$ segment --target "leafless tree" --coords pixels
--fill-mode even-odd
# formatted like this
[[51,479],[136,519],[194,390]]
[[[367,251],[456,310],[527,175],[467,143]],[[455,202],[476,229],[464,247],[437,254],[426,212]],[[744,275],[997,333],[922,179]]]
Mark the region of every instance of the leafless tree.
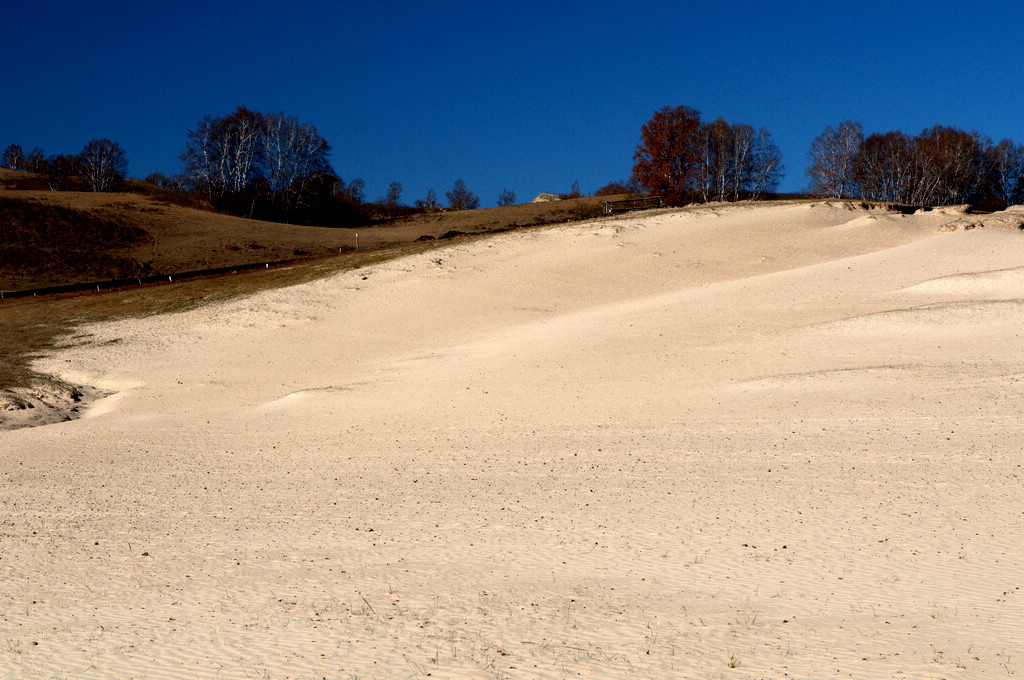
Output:
[[42,173],[44,168],[45,158],[43,151],[40,147],[36,146],[27,156],[25,166],[27,171],[37,173]]
[[42,162],[40,169],[41,174],[43,175],[51,191],[60,191],[68,179],[73,174],[76,163],[75,157],[68,155],[58,155],[49,157]]
[[400,214],[400,198],[402,191],[402,184],[396,181],[392,181],[389,186],[385,197],[380,197],[375,201],[376,211],[378,215],[388,218],[394,218]]
[[479,198],[472,192],[467,189],[463,179],[457,179],[454,184],[452,191],[446,192],[446,196],[449,202],[449,207],[453,210],[475,209],[479,207]]
[[253,216],[256,212],[268,219],[308,219],[328,201],[336,200],[340,192],[346,202],[356,205],[362,204],[362,184],[358,185],[359,195],[356,200],[345,194],[344,184],[335,176],[328,159],[330,147],[312,123],[301,121],[282,112],[267,114],[240,107],[233,113],[220,119],[207,115],[188,133],[186,148],[180,156],[183,163],[183,174],[192,189],[206,194],[212,204],[238,214]]
[[306,195],[309,187],[321,173],[331,172],[328,160],[329,146],[312,123],[302,122],[296,117],[288,117],[282,112],[260,116],[259,124],[261,153],[256,156],[262,163],[262,174],[265,179],[268,198],[271,202],[280,202],[287,209],[295,209]]
[[181,175],[168,176],[161,172],[155,172],[145,176],[144,181],[163,189],[178,192],[182,192],[186,191],[184,179]]
[[862,198],[869,200],[887,201],[912,205],[945,205],[965,203],[982,198],[986,190],[986,178],[991,177],[987,165],[990,159],[986,151],[992,144],[978,133],[941,126],[933,126],[913,138],[899,131],[871,135],[864,140],[854,160],[854,174]]
[[984,148],[987,142],[977,133],[941,126],[936,126],[924,131],[914,139],[915,181],[908,203],[915,205],[945,205],[965,203],[975,196],[985,174],[984,161]]
[[986,149],[986,166],[988,173],[988,185],[987,190],[996,201],[1008,205],[1024,202],[1024,145],[1016,144],[1007,138],[997,144],[991,145]]
[[497,206],[510,206],[515,204],[517,198],[515,193],[505,188],[500,194],[497,201]]
[[126,154],[119,144],[108,139],[91,140],[83,149],[78,156],[78,165],[80,173],[86,180],[91,190],[97,192],[112,191],[118,181],[125,179],[128,163]]
[[365,192],[365,181],[360,178],[356,178],[347,183],[339,178],[337,185],[337,193],[343,200],[357,206],[362,204],[365,199],[364,190]]
[[217,118],[207,115],[199,121],[195,129],[188,132],[186,150],[179,156],[183,163],[183,173],[197,189],[206,193],[212,204],[219,205],[226,195],[240,193],[255,180],[261,157],[262,115],[240,106],[233,114],[223,118]]
[[396,181],[390,183],[385,200],[385,204],[390,208],[396,208],[399,206],[400,198],[402,191],[402,184]]
[[700,161],[698,171],[698,184],[702,200],[709,201],[738,200],[749,191],[753,173],[753,143],[755,134],[751,126],[744,124],[731,125],[720,117],[714,122],[702,125],[700,132]]
[[438,210],[439,206],[434,188],[430,188],[427,193],[425,199],[418,199],[414,202],[414,206],[427,212],[433,212]]
[[755,134],[752,143],[752,152],[753,160],[750,184],[750,198],[757,199],[765,194],[775,192],[785,172],[785,168],[782,162],[782,155],[771,134],[767,129],[762,127]]
[[24,158],[22,148],[19,144],[10,144],[4,151],[0,160],[0,166],[13,170],[24,170]]
[[808,153],[809,165],[807,171],[811,181],[811,190],[829,197],[840,198],[852,196],[855,192],[853,166],[855,157],[864,139],[863,128],[859,122],[844,120],[834,130],[830,125],[814,140]]
[[865,139],[854,159],[853,167],[854,181],[859,190],[861,198],[874,201],[901,202],[908,202],[914,180],[915,164],[913,139],[898,130],[885,133],[873,133]]
[[634,156],[636,161],[632,180],[641,184],[651,193],[659,193],[670,203],[679,203],[694,199],[723,201],[757,197],[776,188],[784,170],[780,153],[769,132],[763,128],[757,130],[745,123],[731,124],[720,118],[711,123],[701,123],[697,111],[684,107],[661,109],[642,129],[642,142]]
[[765,192],[774,191],[783,170],[780,153],[772,140],[770,133],[764,127],[756,131],[748,124],[730,124],[721,118],[701,127],[699,140],[699,164],[697,173],[700,196],[705,201],[735,201],[744,198],[756,198]]
[[153,172],[146,176],[143,180],[145,182],[161,188],[168,188],[169,179],[163,172]]
[[739,201],[743,195],[753,195],[755,191],[754,183],[758,169],[757,165],[758,159],[755,155],[755,145],[759,139],[758,134],[750,125],[741,123],[730,125],[729,154],[727,180],[727,185],[733,201]]
[[728,181],[730,173],[732,130],[728,123],[720,117],[712,123],[702,124],[698,132],[699,163],[697,169],[698,185],[702,202],[726,200]]

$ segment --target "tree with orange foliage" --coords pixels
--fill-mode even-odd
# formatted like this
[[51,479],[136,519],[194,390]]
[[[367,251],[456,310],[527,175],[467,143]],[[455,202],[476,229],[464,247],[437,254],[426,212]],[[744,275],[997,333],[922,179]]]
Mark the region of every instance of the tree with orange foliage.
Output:
[[635,163],[631,180],[641,185],[650,192],[661,196],[666,203],[680,205],[693,200],[697,189],[698,179],[697,175],[700,162],[700,135],[702,126],[699,111],[681,105],[674,107],[663,107],[642,127],[641,142],[636,149],[634,156]]

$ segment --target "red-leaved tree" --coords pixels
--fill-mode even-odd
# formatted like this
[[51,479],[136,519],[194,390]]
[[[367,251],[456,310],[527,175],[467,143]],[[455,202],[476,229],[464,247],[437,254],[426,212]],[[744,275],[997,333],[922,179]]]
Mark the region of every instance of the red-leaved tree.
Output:
[[702,126],[699,112],[691,107],[681,106],[661,108],[642,128],[641,141],[634,154],[635,163],[631,180],[641,185],[650,192],[661,196],[666,203],[680,205],[693,199],[698,183],[698,171],[700,163],[700,135]]

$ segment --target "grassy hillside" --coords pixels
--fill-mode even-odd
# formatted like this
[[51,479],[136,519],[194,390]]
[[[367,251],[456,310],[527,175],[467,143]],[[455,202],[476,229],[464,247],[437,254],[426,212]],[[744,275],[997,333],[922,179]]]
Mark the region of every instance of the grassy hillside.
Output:
[[586,198],[476,210],[422,214],[369,226],[350,229],[315,227],[249,220],[181,204],[182,198],[136,181],[125,183],[130,192],[98,193],[79,191],[52,192],[37,186],[41,180],[31,174],[0,170],[0,291],[4,291],[198,270],[333,255],[357,249],[372,250],[466,234],[479,234],[601,215],[601,198]]
[[132,255],[132,251],[153,244],[152,236],[143,229],[112,216],[99,216],[93,213],[40,202],[0,196],[0,279],[0,289],[53,285],[70,281],[141,276],[146,274],[146,266]]

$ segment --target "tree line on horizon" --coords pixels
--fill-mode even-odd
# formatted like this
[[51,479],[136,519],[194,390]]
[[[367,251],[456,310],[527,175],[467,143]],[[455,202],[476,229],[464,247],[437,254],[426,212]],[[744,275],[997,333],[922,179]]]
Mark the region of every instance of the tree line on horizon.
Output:
[[39,174],[44,178],[49,188],[53,191],[62,190],[72,176],[82,177],[90,190],[103,192],[113,190],[126,175],[128,164],[126,153],[119,144],[108,139],[95,139],[88,142],[79,154],[45,155],[38,146],[26,155],[19,144],[10,144],[0,157],[0,166],[15,170],[22,170]]
[[814,139],[808,153],[808,173],[811,191],[824,196],[888,202],[918,206],[970,204],[996,208],[1024,202],[1024,146],[1006,138],[997,143],[977,132],[937,125],[912,136],[897,130],[865,136],[860,122],[846,120],[833,127],[829,126]]
[[[186,135],[185,149],[180,153],[181,171],[170,176],[157,172],[145,177],[145,181],[180,196],[201,196],[207,204],[222,212],[254,219],[333,226],[353,226],[415,213],[444,210],[433,188],[410,206],[401,203],[402,184],[392,181],[385,196],[368,203],[365,197],[365,183],[360,177],[346,182],[334,171],[329,159],[330,145],[313,124],[282,113],[264,113],[240,106],[233,113],[218,117],[206,115]],[[758,197],[775,190],[783,171],[781,156],[768,131],[743,124],[728,124],[721,118],[711,123],[701,123],[698,111],[684,107],[665,107],[644,126],[631,179],[609,182],[593,195],[660,193],[670,205],[697,200],[735,200]],[[72,174],[84,176],[91,191],[115,191],[126,177],[127,155],[118,144],[105,139],[91,141],[78,156],[44,156],[38,147],[25,157],[20,146],[12,143],[3,153],[2,166],[43,174],[51,190],[63,190]],[[459,178],[445,195],[448,210],[477,209],[481,200]],[[496,199],[498,207],[516,204],[516,193],[505,187]],[[568,192],[557,194],[562,200],[583,197],[578,179]]]
[[720,117],[712,122],[703,122],[697,109],[681,105],[659,109],[641,129],[641,141],[634,154],[634,164],[631,181],[653,194],[659,195],[669,205],[680,205],[693,202],[753,200],[775,192],[784,172],[781,153],[768,130],[743,123],[729,123]]
[[[330,146],[312,124],[281,113],[266,114],[240,106],[233,114],[217,118],[207,115],[187,135],[186,149],[178,156],[183,164],[181,173],[173,177],[151,176],[147,179],[162,187],[204,195],[212,206],[230,213],[255,218],[329,226],[349,226],[425,212],[477,209],[480,205],[480,198],[459,177],[445,194],[447,205],[443,207],[433,188],[410,206],[401,202],[403,187],[399,181],[390,182],[386,195],[371,202],[366,200],[364,179],[356,178],[347,182],[335,172],[329,161]],[[498,206],[515,204],[516,194],[506,188],[497,198]]]
[[[447,205],[443,207],[433,188],[410,206],[401,204],[402,184],[391,181],[386,195],[371,202],[365,199],[365,182],[359,177],[346,182],[332,168],[329,158],[330,146],[313,125],[280,112],[267,114],[240,106],[230,115],[219,117],[205,115],[186,135],[186,146],[179,156],[182,171],[170,176],[156,171],[143,180],[174,194],[200,196],[213,208],[227,213],[255,219],[335,226],[353,226],[420,212],[477,209],[481,202],[460,177],[445,194]],[[45,156],[37,146],[27,156],[19,144],[10,144],[0,157],[0,167],[41,174],[52,191],[68,189],[71,176],[83,176],[90,191],[113,191],[120,188],[127,175],[127,155],[118,144],[107,139],[90,141],[79,155]],[[513,205],[517,195],[506,187],[496,199],[499,206]]]
[[[222,117],[204,116],[187,134],[180,173],[170,176],[154,172],[144,180],[180,196],[200,197],[217,210],[249,218],[330,226],[353,226],[425,211],[478,209],[481,199],[459,178],[445,195],[447,206],[443,207],[433,188],[411,205],[401,203],[402,184],[392,181],[384,197],[367,202],[363,179],[342,180],[329,162],[330,146],[313,124],[280,112],[266,114],[242,106]],[[862,124],[844,120],[836,128],[828,127],[814,141],[808,153],[810,191],[823,196],[923,205],[978,203],[1001,205],[1024,202],[1024,146],[1005,139],[997,144],[976,132],[935,125],[912,137],[898,130],[864,136]],[[670,205],[763,198],[774,194],[784,172],[781,153],[767,129],[718,119],[705,123],[697,110],[684,106],[665,106],[643,125],[630,179],[610,182],[596,191],[595,196],[648,193],[659,195]],[[92,192],[118,190],[127,173],[127,155],[117,142],[98,138],[89,142],[78,155],[45,155],[37,146],[27,155],[19,144],[8,145],[0,158],[0,166],[41,174],[52,191],[67,188],[71,176],[81,177]],[[505,187],[495,202],[500,206],[514,205],[517,194]],[[577,180],[560,198],[583,197]]]

